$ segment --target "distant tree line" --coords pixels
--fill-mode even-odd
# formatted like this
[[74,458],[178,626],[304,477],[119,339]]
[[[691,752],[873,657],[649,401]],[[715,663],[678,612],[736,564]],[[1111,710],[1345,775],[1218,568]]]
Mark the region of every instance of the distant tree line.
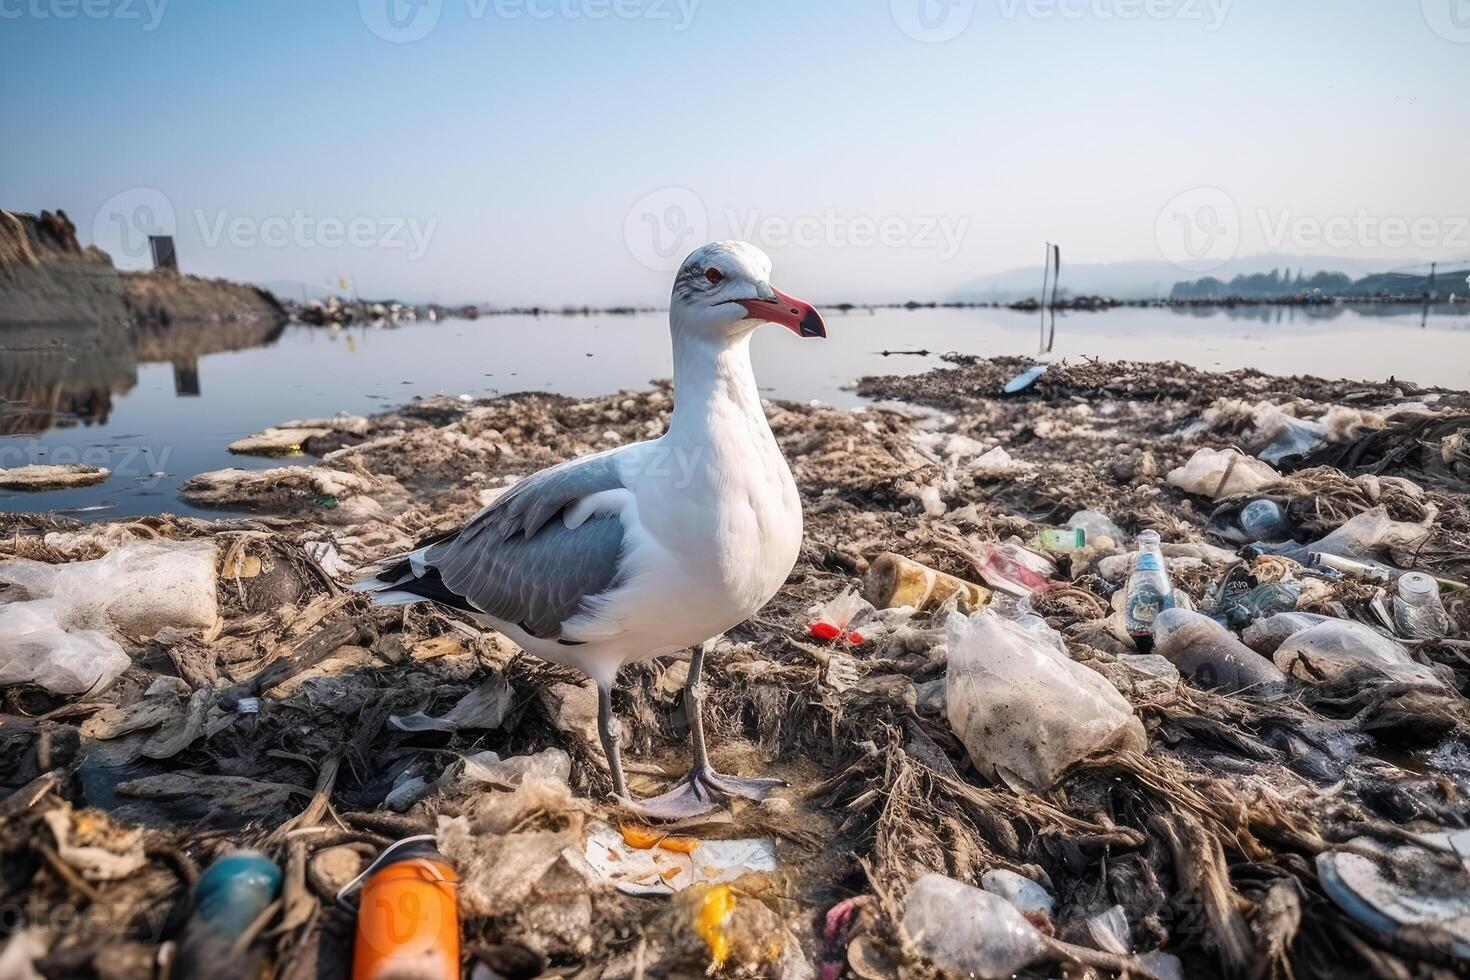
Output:
[[1228,283],[1210,275],[1197,280],[1175,283],[1170,299],[1187,300],[1236,298],[1249,299],[1282,297],[1319,291],[1326,294],[1339,294],[1351,291],[1355,283],[1350,276],[1339,272],[1320,272],[1308,277],[1300,270],[1294,279],[1289,270],[1274,269],[1270,272],[1235,276]]

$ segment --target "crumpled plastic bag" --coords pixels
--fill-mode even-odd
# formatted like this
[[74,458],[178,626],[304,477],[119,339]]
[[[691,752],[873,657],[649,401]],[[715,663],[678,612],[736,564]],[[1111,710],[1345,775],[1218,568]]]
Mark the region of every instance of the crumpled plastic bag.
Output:
[[570,779],[571,757],[562,749],[551,747],[538,753],[501,758],[498,753],[488,750],[466,757],[458,781],[461,785],[488,784],[515,787],[527,779],[539,779],[565,783]]
[[131,663],[116,637],[147,638],[166,628],[212,627],[218,618],[214,542],[204,541],[142,541],[123,545],[100,559],[56,565],[21,559],[0,564],[0,628],[0,684],[33,683],[59,694],[98,692],[112,683]]
[[52,599],[0,604],[0,686],[16,684],[35,684],[55,694],[74,695],[100,692],[109,686],[129,667],[131,660],[116,641],[97,631],[80,629],[68,631],[57,624],[56,604]]
[[1035,616],[1015,623],[988,609],[970,616],[951,614],[946,623],[948,654],[946,704],[949,720],[978,770],[1018,791],[1041,791],[1051,787],[1069,766],[1099,751],[1145,750],[1146,734],[1127,701],[1103,676],[1065,656],[1060,636]]
[[1355,516],[1316,542],[1305,544],[1290,542],[1273,545],[1257,545],[1257,550],[1264,553],[1284,556],[1305,564],[1310,562],[1310,555],[1323,554],[1364,561],[1388,560],[1409,563],[1432,533],[1438,510],[1430,505],[1424,523],[1396,521],[1390,517],[1386,507],[1381,505]]
[[14,599],[54,599],[57,623],[65,629],[90,629],[115,631],[129,637],[150,637],[165,626],[211,628],[218,617],[214,542],[209,540],[143,541],[123,545],[100,559],[55,565],[23,559],[0,564],[0,582],[22,593]]
[[1217,450],[1204,448],[1197,451],[1184,466],[1170,471],[1166,477],[1167,482],[1189,493],[1218,498],[1258,492],[1282,482],[1282,477],[1267,463],[1246,456],[1234,449]]
[[1399,644],[1360,623],[1333,619],[1293,634],[1276,649],[1273,658],[1277,666],[1286,674],[1310,683],[1334,683],[1366,668],[1397,682],[1428,688],[1440,688],[1444,685],[1430,668],[1413,660]]
[[1267,443],[1256,455],[1261,459],[1273,465],[1288,457],[1308,453],[1326,441],[1327,431],[1323,424],[1299,418],[1288,414],[1278,407],[1263,403],[1255,411],[1255,423],[1258,436]]

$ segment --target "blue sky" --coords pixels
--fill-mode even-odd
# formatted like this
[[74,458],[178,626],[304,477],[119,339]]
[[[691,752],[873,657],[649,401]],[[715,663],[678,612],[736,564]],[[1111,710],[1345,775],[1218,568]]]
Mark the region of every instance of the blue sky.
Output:
[[[352,275],[363,293],[513,304],[662,302],[668,287],[667,255],[698,237],[748,236],[772,252],[783,288],[821,300],[927,297],[989,272],[1035,263],[1045,240],[1061,242],[1071,262],[1177,259],[1171,207],[1210,236],[1222,206],[1236,231],[1214,255],[1271,252],[1382,256],[1387,266],[1470,253],[1457,219],[1469,213],[1470,0],[466,0],[167,0],[0,0],[0,206],[23,210],[62,207],[125,266],[143,262],[117,238],[142,221],[175,233],[186,271],[257,281],[325,282]],[[384,40],[390,2],[413,40]]]

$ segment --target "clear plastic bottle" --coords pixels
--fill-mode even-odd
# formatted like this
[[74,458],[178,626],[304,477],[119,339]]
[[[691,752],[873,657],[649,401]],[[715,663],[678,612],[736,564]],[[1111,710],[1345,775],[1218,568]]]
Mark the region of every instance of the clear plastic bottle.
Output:
[[1393,612],[1395,624],[1400,635],[1409,639],[1440,639],[1448,635],[1450,624],[1449,619],[1440,599],[1438,584],[1433,577],[1421,572],[1406,572],[1397,579],[1397,595],[1393,602]]
[[1137,540],[1139,548],[1127,585],[1125,609],[1126,629],[1140,653],[1151,653],[1153,645],[1153,622],[1158,613],[1174,606],[1172,585],[1162,553],[1159,535],[1150,529],[1140,533]]

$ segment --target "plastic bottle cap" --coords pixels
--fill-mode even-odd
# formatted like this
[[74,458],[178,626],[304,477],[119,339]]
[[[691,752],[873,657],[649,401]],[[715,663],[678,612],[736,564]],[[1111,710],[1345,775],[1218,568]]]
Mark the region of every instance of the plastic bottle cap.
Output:
[[1421,572],[1408,572],[1398,577],[1397,586],[1400,596],[1406,599],[1412,598],[1421,599],[1438,594],[1438,583],[1430,576]]

